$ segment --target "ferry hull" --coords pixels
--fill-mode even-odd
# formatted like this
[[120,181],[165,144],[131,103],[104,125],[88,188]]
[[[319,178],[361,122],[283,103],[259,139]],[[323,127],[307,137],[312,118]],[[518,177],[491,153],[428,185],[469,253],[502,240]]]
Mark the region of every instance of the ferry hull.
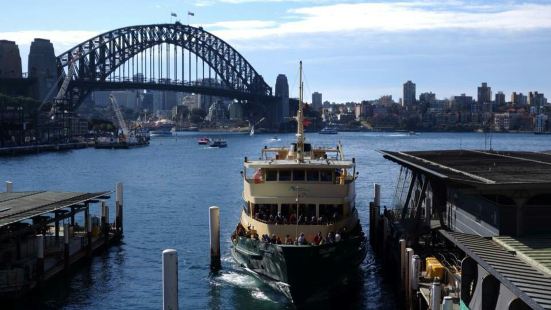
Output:
[[235,240],[231,251],[234,258],[238,263],[262,279],[271,286],[280,291],[296,304],[317,300],[328,290],[337,285],[351,272],[355,270],[365,257],[367,252],[367,242],[365,236],[356,236],[337,243],[315,246],[299,246],[275,245],[244,237],[239,237]]

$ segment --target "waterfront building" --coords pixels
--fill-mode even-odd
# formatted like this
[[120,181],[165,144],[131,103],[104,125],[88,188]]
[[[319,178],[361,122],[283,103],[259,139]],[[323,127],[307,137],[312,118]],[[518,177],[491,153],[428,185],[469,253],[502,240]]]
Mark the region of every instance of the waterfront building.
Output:
[[[452,108],[456,111],[460,112],[460,119],[461,123],[467,123],[471,122],[471,113],[473,113],[473,106],[474,102],[472,97],[467,95],[463,93],[459,96],[454,96],[452,99]],[[476,107],[475,110],[476,112]]]
[[543,93],[539,93],[536,91],[534,92],[529,92],[528,99],[528,105],[530,105],[530,107],[535,107],[538,113],[540,109],[547,104],[547,99],[545,98]]
[[281,101],[276,106],[276,116],[275,123],[279,123],[283,122],[286,117],[291,117],[290,113],[289,100],[289,87],[287,77],[283,74],[279,74],[276,79],[275,92],[275,96],[280,98]]
[[478,88],[478,92],[477,101],[479,104],[480,105],[491,102],[492,94],[491,89],[492,88],[488,86],[486,82],[483,82]]
[[501,91],[500,91],[495,94],[495,105],[499,107],[500,106],[502,106],[506,104],[505,98],[505,94]]
[[527,105],[528,101],[527,100],[527,96],[526,96],[521,93],[519,93],[513,92],[511,96],[511,104],[516,107],[521,106]]
[[407,107],[408,106],[414,105],[416,101],[416,84],[409,80],[407,82],[403,84],[403,98],[402,105]]
[[36,80],[35,88],[33,92],[34,94],[34,98],[41,101],[45,99],[52,99],[45,97],[55,85],[57,78],[57,63],[53,45],[49,40],[36,38],[31,44],[28,59],[28,76]]
[[436,97],[434,93],[430,92],[424,92],[419,95],[419,103],[422,104],[427,104],[425,105],[430,106],[436,101]]
[[14,41],[0,40],[0,79],[18,79],[22,78],[22,74],[21,59],[19,50],[18,46]]
[[506,113],[495,113],[494,116],[494,127],[496,131],[508,131],[510,127],[510,116],[509,112],[504,112]]
[[213,122],[223,122],[227,120],[226,111],[224,104],[222,101],[217,101],[209,107],[208,113],[205,119],[208,121]]
[[544,132],[548,130],[548,116],[544,114],[538,114],[535,118],[535,132]]
[[314,92],[312,95],[312,107],[315,111],[319,111],[322,107],[322,94],[318,92]]

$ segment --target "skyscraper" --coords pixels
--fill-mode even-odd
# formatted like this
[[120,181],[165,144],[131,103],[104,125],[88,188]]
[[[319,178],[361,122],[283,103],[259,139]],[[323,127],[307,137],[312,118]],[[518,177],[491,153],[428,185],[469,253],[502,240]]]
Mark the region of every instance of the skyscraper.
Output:
[[50,99],[45,97],[53,86],[54,86],[57,79],[57,64],[53,46],[49,40],[36,38],[31,44],[28,59],[28,74],[30,78],[35,78],[37,82],[34,93],[34,97],[39,100]]
[[289,87],[287,77],[283,74],[279,74],[276,79],[275,92],[275,96],[280,98],[280,104],[277,105],[276,111],[276,115],[275,123],[279,123],[283,122],[284,118],[291,116],[289,110]]
[[402,105],[405,106],[410,106],[416,103],[416,84],[409,80],[407,82],[403,84],[403,98]]
[[318,111],[320,111],[322,107],[322,94],[318,92],[314,92],[312,95],[312,104],[313,110]]
[[491,87],[488,87],[486,82],[483,82],[478,88],[478,94],[477,101],[479,105],[481,105],[485,103],[490,103],[491,101],[492,94],[491,91]]
[[18,46],[16,45],[14,41],[0,40],[0,78],[21,78],[22,76],[21,60]]
[[500,91],[495,94],[495,102],[496,106],[500,106],[504,105],[506,101],[505,100],[505,94],[502,92]]

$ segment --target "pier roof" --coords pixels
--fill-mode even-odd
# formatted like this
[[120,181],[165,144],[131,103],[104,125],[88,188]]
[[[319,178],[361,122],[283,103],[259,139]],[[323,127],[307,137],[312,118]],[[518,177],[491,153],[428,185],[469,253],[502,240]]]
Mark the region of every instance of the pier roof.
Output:
[[274,168],[287,169],[294,168],[313,169],[336,168],[351,168],[355,165],[353,161],[343,160],[335,160],[329,159],[325,160],[309,160],[307,159],[303,162],[298,162],[295,160],[264,160],[248,161],[243,165],[247,168]]
[[439,178],[462,183],[496,185],[541,184],[551,184],[551,154],[543,152],[499,151],[455,150],[437,150],[435,151],[416,151],[404,152],[380,151],[385,158],[407,167]]
[[540,269],[520,258],[516,252],[506,249],[494,240],[480,236],[455,232],[440,230],[440,233],[447,239],[453,243],[463,251],[497,279],[511,291],[533,309],[551,309],[551,276]]
[[56,192],[35,191],[31,192],[8,192],[0,193],[0,227],[11,224],[50,212],[91,201],[97,199],[104,199],[109,197],[109,192],[86,193],[78,192]]

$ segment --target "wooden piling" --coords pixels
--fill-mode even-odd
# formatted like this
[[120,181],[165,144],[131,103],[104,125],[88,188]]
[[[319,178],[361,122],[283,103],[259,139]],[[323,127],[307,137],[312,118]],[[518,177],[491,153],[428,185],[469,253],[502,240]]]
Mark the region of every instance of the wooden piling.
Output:
[[400,252],[400,283],[402,283],[401,288],[402,292],[404,290],[404,286],[403,284],[405,281],[405,272],[406,268],[405,264],[406,258],[406,241],[405,239],[401,239],[399,240]]
[[7,181],[5,182],[6,186],[6,192],[10,193],[13,192],[13,182],[9,181]]
[[123,232],[123,184],[124,183],[120,182],[116,184],[116,212],[115,225],[116,229],[122,236]]
[[406,280],[404,284],[405,285],[405,289],[406,305],[411,305],[412,294],[411,293],[411,272],[412,258],[414,254],[414,250],[411,248],[407,248],[406,251],[406,273],[405,271],[406,276]]
[[209,216],[210,238],[210,242],[211,264],[211,269],[215,270],[219,269],[221,265],[220,260],[220,227],[219,208],[215,206],[209,207]]
[[92,218],[88,211],[87,213],[86,216],[86,224],[87,244],[87,252],[88,256],[91,256],[92,254]]
[[433,310],[440,310],[441,308],[441,302],[440,304],[441,296],[441,286],[440,282],[438,278],[435,278],[433,284],[432,282],[431,290],[430,309]]
[[69,225],[68,223],[64,223],[64,265],[66,270],[68,270],[70,265],[69,261],[70,247]]
[[163,310],[176,310],[179,308],[178,303],[178,264],[177,251],[173,249],[167,249],[162,252],[162,272],[163,305]]
[[44,272],[44,235],[42,234],[38,234],[40,235],[36,235],[36,241],[37,261],[36,267],[37,271],[37,274],[38,278],[42,278],[41,277]]

